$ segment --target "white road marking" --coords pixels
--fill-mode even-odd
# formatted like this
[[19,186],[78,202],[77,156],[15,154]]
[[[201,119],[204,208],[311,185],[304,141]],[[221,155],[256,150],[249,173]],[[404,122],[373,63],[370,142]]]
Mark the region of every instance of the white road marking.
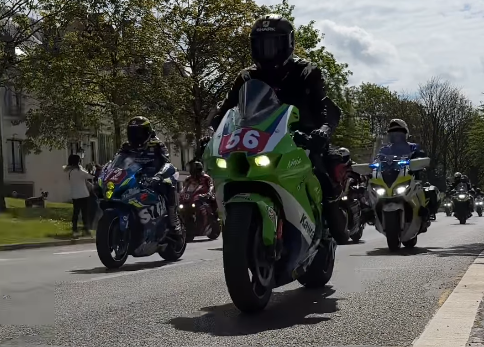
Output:
[[76,251],[64,252],[53,253],[53,255],[67,255],[72,254],[85,253],[96,252],[96,250],[84,250],[80,251]]
[[413,347],[465,347],[470,335],[477,313],[480,303],[484,295],[484,251],[469,268],[459,283],[445,302],[428,324],[419,338],[414,342]]
[[86,280],[79,281],[73,282],[76,283],[86,283],[103,280],[109,279],[126,276],[138,274],[148,272],[161,270],[178,266],[189,265],[189,264],[198,263],[195,261],[186,261],[188,262],[177,263],[171,264],[164,266],[156,268],[146,269],[135,271],[123,272],[97,277]]
[[0,259],[0,262],[11,261],[25,260],[28,258],[13,258],[9,259]]

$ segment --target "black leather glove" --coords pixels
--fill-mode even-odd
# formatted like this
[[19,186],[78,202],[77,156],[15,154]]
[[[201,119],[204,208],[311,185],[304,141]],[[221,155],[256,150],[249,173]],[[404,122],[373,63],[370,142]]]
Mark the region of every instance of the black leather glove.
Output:
[[311,137],[313,146],[316,148],[326,147],[329,143],[329,140],[331,132],[331,128],[327,125],[323,125],[322,128],[314,130],[311,133]]
[[296,144],[299,145],[307,146],[309,142],[310,137],[306,134],[300,131],[295,131],[293,135],[293,139]]

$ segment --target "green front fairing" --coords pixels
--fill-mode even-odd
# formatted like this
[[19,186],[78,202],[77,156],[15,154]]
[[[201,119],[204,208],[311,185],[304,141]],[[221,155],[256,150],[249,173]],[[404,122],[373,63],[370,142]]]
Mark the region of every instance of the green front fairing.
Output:
[[[297,200],[312,223],[321,227],[320,217],[322,213],[322,191],[318,180],[313,172],[313,166],[304,150],[296,146],[290,134],[286,133],[277,144],[272,151],[259,153],[255,155],[249,155],[244,152],[232,152],[226,158],[227,168],[221,168],[216,165],[217,158],[222,158],[218,153],[218,143],[215,135],[207,146],[203,157],[205,168],[214,181],[215,188],[218,192],[225,185],[232,182],[262,182],[269,183],[277,189],[284,189]],[[251,128],[262,130],[267,129],[277,118],[282,112],[291,111],[287,125],[299,121],[299,113],[296,108],[283,105],[269,119]],[[262,154],[270,158],[270,165],[263,167],[255,165],[255,159]],[[264,230],[264,241],[268,241],[270,232],[274,236],[274,230],[268,231]],[[265,202],[267,198],[263,197]]]
[[258,194],[252,193],[250,194],[236,195],[230,199],[226,202],[226,206],[232,203],[255,203],[258,207],[260,213],[262,217],[263,225],[263,241],[264,245],[269,246],[274,244],[275,242],[277,226],[277,221],[278,217],[274,213],[275,219],[271,219],[269,215],[269,209],[272,209],[275,213],[274,207],[274,203],[268,198]]

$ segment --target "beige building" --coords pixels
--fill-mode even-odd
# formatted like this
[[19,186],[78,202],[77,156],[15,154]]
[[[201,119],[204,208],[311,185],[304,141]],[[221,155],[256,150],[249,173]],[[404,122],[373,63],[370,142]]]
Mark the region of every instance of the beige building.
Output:
[[[66,164],[69,155],[73,153],[80,154],[85,164],[93,162],[103,164],[112,158],[115,151],[112,138],[109,133],[86,134],[78,141],[67,143],[65,149],[50,151],[46,149],[39,154],[26,154],[22,149],[22,145],[26,138],[26,125],[22,122],[28,109],[33,106],[29,98],[16,95],[11,89],[0,88],[0,113],[3,147],[5,190],[7,196],[17,195],[23,197],[39,196],[41,192],[49,192],[49,201],[64,202],[70,200],[67,174],[62,171],[62,166]],[[180,171],[180,179],[181,183],[187,176],[186,165],[193,157],[194,153],[193,146],[182,142],[177,146],[173,143],[165,141],[169,149],[172,162]],[[159,135],[162,140],[168,138],[167,136]]]

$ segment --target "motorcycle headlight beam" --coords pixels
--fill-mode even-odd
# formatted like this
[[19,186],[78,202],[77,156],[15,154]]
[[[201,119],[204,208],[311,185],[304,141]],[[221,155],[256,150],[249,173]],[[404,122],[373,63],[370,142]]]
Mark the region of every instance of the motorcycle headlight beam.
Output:
[[466,195],[464,194],[459,194],[458,197],[460,199],[465,199],[466,197]]
[[269,158],[265,155],[261,155],[256,157],[255,157],[254,161],[257,166],[264,167],[270,165],[271,162]]
[[227,167],[227,163],[225,159],[221,158],[217,158],[216,160],[216,164],[219,168],[224,169],[228,168]]
[[399,186],[394,189],[394,195],[400,195],[404,194],[408,187],[408,185],[401,185],[403,186]]
[[386,190],[384,188],[380,187],[373,187],[373,190],[378,194],[376,195],[383,196],[386,194]]

